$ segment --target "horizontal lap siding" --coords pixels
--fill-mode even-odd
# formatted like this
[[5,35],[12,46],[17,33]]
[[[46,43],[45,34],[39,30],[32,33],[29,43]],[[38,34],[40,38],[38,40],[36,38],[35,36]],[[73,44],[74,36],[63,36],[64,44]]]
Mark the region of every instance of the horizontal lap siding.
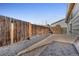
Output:
[[75,18],[76,22],[72,21],[72,34],[77,35],[79,35],[79,16],[76,20]]
[[69,33],[75,36],[79,36],[79,4],[75,4],[74,9],[72,11],[72,18],[70,20],[69,25],[68,23],[69,29],[70,32]]

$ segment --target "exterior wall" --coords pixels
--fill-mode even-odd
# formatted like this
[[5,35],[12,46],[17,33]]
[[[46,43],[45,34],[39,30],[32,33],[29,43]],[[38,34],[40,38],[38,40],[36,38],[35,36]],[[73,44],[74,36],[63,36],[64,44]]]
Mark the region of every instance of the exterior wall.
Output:
[[69,34],[73,34],[71,35],[78,36],[79,34],[79,4],[77,3],[76,3],[73,9],[71,14],[68,19],[70,20],[68,23],[68,27],[67,25],[68,31],[67,29],[68,33]]

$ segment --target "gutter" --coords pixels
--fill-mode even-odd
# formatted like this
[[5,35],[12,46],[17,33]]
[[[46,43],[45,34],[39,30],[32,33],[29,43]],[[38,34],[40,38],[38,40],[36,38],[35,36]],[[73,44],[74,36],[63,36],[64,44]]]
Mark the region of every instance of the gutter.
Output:
[[75,3],[70,3],[69,6],[67,14],[65,20],[66,18],[65,22],[68,23],[68,19],[71,14],[73,9],[75,5]]

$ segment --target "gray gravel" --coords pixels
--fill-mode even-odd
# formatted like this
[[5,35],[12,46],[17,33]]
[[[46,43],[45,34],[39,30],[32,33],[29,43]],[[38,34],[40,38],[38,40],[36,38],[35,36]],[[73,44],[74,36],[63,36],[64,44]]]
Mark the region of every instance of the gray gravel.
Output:
[[53,42],[52,44],[48,45],[48,47],[39,55],[42,56],[78,56],[78,53],[74,46],[74,45],[68,43],[58,42]]
[[78,52],[79,54],[79,38],[74,41],[74,45]]
[[15,56],[17,53],[26,48],[39,41],[43,39],[48,36],[49,36],[49,34],[47,35],[40,35],[34,36],[29,40],[26,39],[26,40],[18,42],[14,44],[6,46],[0,47],[0,56]]
[[48,46],[46,45],[44,46],[42,46],[33,50],[26,53],[21,54],[20,56],[39,56],[42,51],[43,53],[44,49]]

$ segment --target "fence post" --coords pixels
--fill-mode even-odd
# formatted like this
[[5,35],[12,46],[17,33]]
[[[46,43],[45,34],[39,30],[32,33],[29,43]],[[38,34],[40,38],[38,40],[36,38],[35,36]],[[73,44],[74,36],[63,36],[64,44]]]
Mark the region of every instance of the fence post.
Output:
[[32,34],[32,24],[30,22],[28,25],[28,38],[29,40]]
[[11,30],[10,32],[11,40],[11,44],[13,44],[13,37],[14,25],[12,20],[11,23],[11,28],[10,26]]

